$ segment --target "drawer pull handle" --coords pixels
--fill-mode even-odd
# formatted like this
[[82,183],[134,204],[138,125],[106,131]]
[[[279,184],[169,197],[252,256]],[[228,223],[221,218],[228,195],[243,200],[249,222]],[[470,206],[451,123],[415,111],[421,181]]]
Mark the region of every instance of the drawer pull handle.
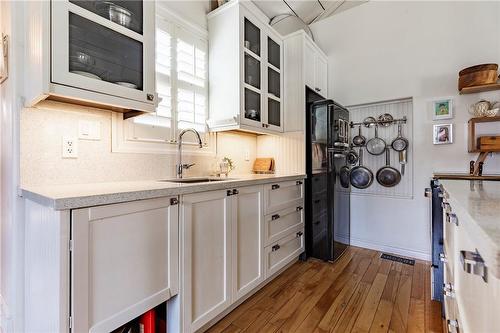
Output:
[[273,184],[272,186],[272,190],[279,189],[280,187],[281,186],[277,184]]
[[171,198],[170,201],[170,205],[177,205],[178,203],[178,199],[176,198]]
[[449,213],[448,216],[448,222],[455,224],[457,226],[459,225],[458,220],[458,219],[457,215],[453,213]]
[[314,203],[318,203],[322,200],[318,199],[314,201]]
[[478,275],[482,277],[483,281],[487,283],[487,268],[483,259],[476,249],[476,252],[468,251],[460,251],[460,258],[464,271],[470,274]]
[[458,321],[456,320],[447,320],[447,328],[449,333],[457,333],[459,332]]
[[227,196],[229,196],[233,195],[232,190],[227,190]]
[[300,211],[304,208],[302,206],[298,206],[297,208],[296,206],[296,211]]
[[296,181],[296,185],[301,185],[304,183],[301,181]]
[[440,253],[439,256],[440,261],[444,263],[448,262],[448,260],[445,254],[444,253]]
[[452,284],[450,283],[446,283],[444,284],[443,285],[443,295],[446,297],[454,298],[455,296],[455,292]]
[[442,207],[444,211],[448,213],[451,212],[451,208],[450,204],[444,201],[442,203]]
[[275,214],[273,215],[272,216],[272,220],[276,220],[280,218],[280,215],[279,214]]
[[239,194],[239,191],[237,189],[233,189],[232,192],[233,195],[235,195]]
[[425,188],[424,195],[424,197],[432,197],[432,189],[430,188]]
[[272,252],[274,252],[280,249],[280,245],[277,244],[277,245],[272,246]]
[[296,233],[296,237],[298,238],[302,236],[303,234],[304,233],[300,231]]

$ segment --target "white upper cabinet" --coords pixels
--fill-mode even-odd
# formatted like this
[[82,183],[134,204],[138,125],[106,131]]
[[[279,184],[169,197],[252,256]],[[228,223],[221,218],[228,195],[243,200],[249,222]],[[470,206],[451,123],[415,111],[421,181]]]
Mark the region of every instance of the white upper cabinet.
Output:
[[208,15],[209,42],[209,84],[210,104],[209,127],[212,131],[233,130],[237,129],[262,133],[275,133],[283,132],[284,125],[283,112],[283,56],[282,37],[267,24],[268,18],[263,14],[250,2],[235,1],[221,7]]
[[284,88],[284,103],[286,111],[284,115],[285,132],[303,131],[305,124],[305,109],[306,99],[305,90],[306,86],[321,96],[327,99],[328,89],[328,61],[327,57],[304,31],[301,30],[284,37],[283,48],[284,46],[284,70],[286,74],[286,82]]
[[100,1],[62,0],[58,1],[44,1],[30,3],[27,24],[28,68],[26,80],[27,105],[32,106],[42,99],[48,98],[96,106],[122,112],[131,110],[153,112],[156,104],[155,81],[155,11],[154,2],[137,0],[108,2]]

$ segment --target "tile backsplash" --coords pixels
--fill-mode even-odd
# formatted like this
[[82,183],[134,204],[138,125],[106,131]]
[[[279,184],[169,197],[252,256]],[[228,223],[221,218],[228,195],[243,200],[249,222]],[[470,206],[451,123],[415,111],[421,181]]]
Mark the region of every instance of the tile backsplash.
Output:
[[[21,113],[21,185],[43,185],[72,184],[96,182],[150,180],[174,177],[176,158],[175,154],[158,154],[116,153],[111,150],[111,113],[97,109],[50,101],[43,101],[35,108],[24,108]],[[225,156],[230,157],[235,162],[236,168],[231,175],[251,173],[253,162],[257,154],[257,135],[228,132],[217,134],[217,149],[214,155],[208,156],[183,154],[184,163],[197,163],[185,174],[189,176],[205,175],[214,169],[218,162]],[[62,159],[62,136],[71,136],[78,137],[78,124],[79,120],[99,121],[102,138],[98,141],[78,140],[78,159]]]

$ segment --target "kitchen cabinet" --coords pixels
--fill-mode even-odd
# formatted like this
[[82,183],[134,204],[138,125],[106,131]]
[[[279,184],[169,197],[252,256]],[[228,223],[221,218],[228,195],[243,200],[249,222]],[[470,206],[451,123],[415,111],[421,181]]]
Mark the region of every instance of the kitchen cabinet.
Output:
[[46,98],[109,109],[113,111],[124,112],[132,110],[147,112],[154,112],[157,99],[155,91],[155,13],[154,2],[141,0],[105,2],[101,1],[63,0],[53,1],[31,2],[27,7],[28,14],[27,25],[27,41],[26,100],[29,107]]
[[181,197],[181,202],[182,268],[183,283],[181,295],[183,302],[184,332],[194,332],[209,321],[219,314],[231,304],[232,298],[231,274],[232,270],[232,254],[231,248],[233,212],[231,190],[220,190],[186,195]]
[[304,251],[304,231],[303,226],[298,226],[292,233],[269,246],[265,248],[265,260],[266,278],[273,275],[288,264],[292,260]]
[[72,331],[77,332],[109,332],[137,317],[178,293],[178,212],[177,197],[155,199],[72,210],[71,215],[71,241],[70,245],[71,257],[71,309]]
[[263,190],[262,186],[251,186],[237,189],[236,195],[233,195],[233,215],[235,218],[232,225],[233,281],[233,302],[238,300],[259,285],[264,279],[263,248]]
[[264,206],[265,214],[270,214],[282,209],[285,209],[289,207],[298,207],[303,205],[304,193],[304,187],[302,179],[297,181],[290,181],[271,184],[266,184],[264,187]]
[[454,197],[446,192],[446,188],[443,188],[443,218],[444,252],[441,256],[444,266],[444,281],[443,288],[445,316],[448,332],[491,332],[496,331],[498,326],[495,317],[500,306],[500,280],[494,266],[495,259],[488,251],[489,244],[477,242],[478,237],[482,237],[478,227],[467,212],[465,208],[456,201]]
[[283,43],[284,53],[284,70],[286,74],[286,82],[284,86],[284,90],[285,116],[284,121],[285,125],[284,132],[304,131],[305,127],[305,116],[306,94],[305,87],[308,87],[323,97],[327,99],[328,89],[328,59],[326,55],[303,30],[300,30],[284,37]]
[[241,130],[262,133],[280,133],[284,130],[283,107],[283,52],[282,37],[268,25],[268,19],[252,2],[244,1],[232,1],[208,14],[209,46],[209,73],[210,113],[208,123],[210,130],[214,131],[233,130]]

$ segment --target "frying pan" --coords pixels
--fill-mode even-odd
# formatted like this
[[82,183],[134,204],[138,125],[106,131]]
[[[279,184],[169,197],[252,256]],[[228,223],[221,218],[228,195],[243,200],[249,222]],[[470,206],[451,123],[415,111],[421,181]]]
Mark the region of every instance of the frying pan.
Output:
[[373,155],[381,155],[384,151],[386,147],[386,144],[384,140],[378,137],[378,125],[376,125],[375,128],[375,137],[369,140],[366,144],[366,148],[369,153]]
[[394,150],[398,152],[400,152],[406,150],[408,146],[408,140],[402,136],[401,131],[401,123],[398,123],[398,136],[392,141],[391,145]]
[[353,139],[353,144],[356,146],[361,146],[365,145],[366,141],[366,138],[362,135],[361,130],[361,125],[359,125],[358,135],[356,135]]
[[378,170],[376,176],[377,180],[379,184],[385,187],[393,187],[397,185],[401,180],[401,176],[400,172],[396,169],[390,166],[390,153],[389,148],[386,148],[386,165]]
[[346,162],[344,166],[343,165],[339,172],[339,177],[341,186],[345,188],[349,188],[350,178],[350,169],[348,165],[347,155],[346,158]]
[[359,165],[351,169],[350,175],[350,179],[351,185],[359,189],[363,189],[367,188],[372,184],[373,180],[373,174],[371,170],[363,166],[363,151],[360,147],[359,154]]

